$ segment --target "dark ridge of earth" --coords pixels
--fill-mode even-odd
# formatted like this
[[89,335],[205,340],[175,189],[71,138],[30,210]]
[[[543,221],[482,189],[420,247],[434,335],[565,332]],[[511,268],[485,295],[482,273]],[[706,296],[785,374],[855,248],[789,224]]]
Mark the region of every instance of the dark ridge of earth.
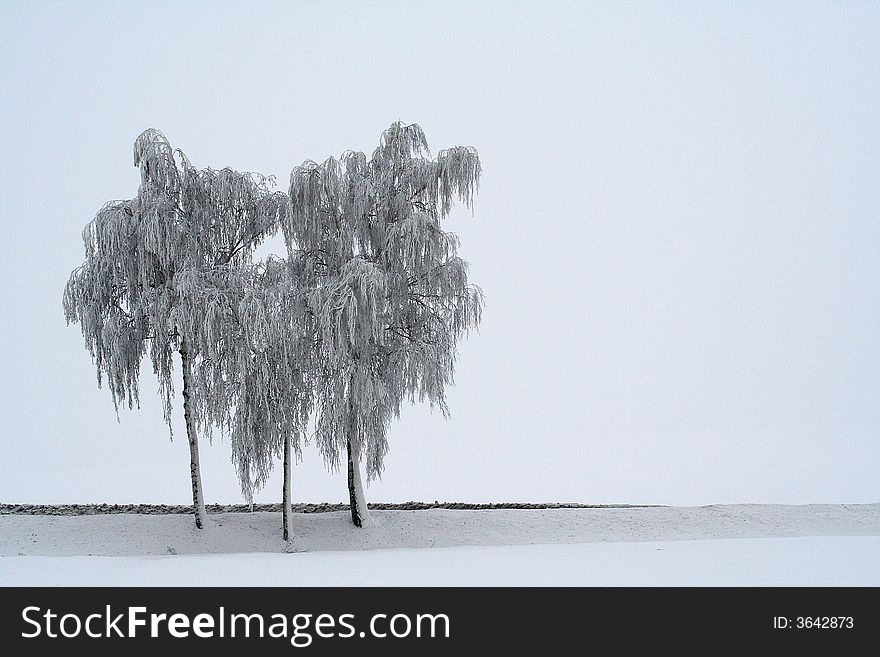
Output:
[[[127,514],[162,515],[167,514],[192,514],[192,505],[140,504],[69,504],[53,505],[31,504],[0,504],[0,515],[46,515],[65,516],[88,515]],[[618,504],[538,503],[499,503],[419,502],[410,501],[401,503],[368,503],[369,509],[380,510],[415,510],[438,509],[463,510],[513,509],[613,508],[639,508],[654,507],[662,505]],[[267,504],[209,504],[205,506],[209,513],[275,512],[281,512],[281,503],[269,503]],[[299,503],[292,505],[293,512],[303,513],[320,513],[349,510],[349,505],[344,503]]]

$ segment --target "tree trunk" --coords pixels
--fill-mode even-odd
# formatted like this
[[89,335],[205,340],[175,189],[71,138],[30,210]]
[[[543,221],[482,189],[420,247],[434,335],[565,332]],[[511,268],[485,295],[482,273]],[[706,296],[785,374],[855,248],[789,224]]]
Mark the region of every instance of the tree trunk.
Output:
[[202,530],[207,515],[203,495],[200,472],[198,439],[194,421],[191,394],[192,396],[191,366],[185,342],[181,346],[180,351],[183,375],[183,387],[182,391],[185,421],[190,451],[190,469],[193,498],[193,503],[196,527]]
[[283,528],[283,538],[286,542],[290,539],[291,519],[291,501],[290,497],[291,489],[291,451],[290,436],[286,435],[284,439],[283,462],[283,500],[282,504]]
[[365,499],[364,489],[360,471],[359,460],[357,453],[352,448],[351,440],[347,439],[348,484],[352,522],[357,528],[372,523]]

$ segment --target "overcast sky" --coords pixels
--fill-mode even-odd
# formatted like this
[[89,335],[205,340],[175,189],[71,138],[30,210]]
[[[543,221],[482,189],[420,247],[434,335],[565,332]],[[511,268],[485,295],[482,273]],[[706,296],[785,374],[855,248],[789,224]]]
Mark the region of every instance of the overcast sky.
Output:
[[[46,3],[4,1],[0,7],[2,274],[0,332],[0,502],[191,502],[188,453],[180,412],[169,442],[149,362],[144,363],[141,410],[114,413],[109,391],[100,389],[78,325],[66,327],[60,302],[67,276],[84,258],[80,232],[105,201],[135,196],[139,174],[132,164],[131,143],[147,126],[160,129],[198,165],[273,173],[283,190],[293,166],[351,149],[372,151],[382,130],[397,119],[421,124],[434,151],[457,144],[478,147],[485,171],[474,213],[458,212],[448,222],[488,299],[482,330],[461,346],[449,421],[420,407],[408,408],[392,427],[385,475],[367,490],[368,500],[571,501],[595,503],[869,502],[880,496],[880,4],[851,2],[453,3]],[[346,500],[344,478],[326,473],[316,449],[308,448],[293,474],[295,500]],[[240,501],[227,442],[202,445],[206,502]],[[257,499],[280,500],[280,475]]]

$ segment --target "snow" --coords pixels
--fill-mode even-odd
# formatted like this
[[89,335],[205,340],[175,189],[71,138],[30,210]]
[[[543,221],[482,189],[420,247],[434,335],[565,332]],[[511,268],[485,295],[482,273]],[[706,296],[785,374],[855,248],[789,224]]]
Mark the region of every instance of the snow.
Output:
[[880,536],[789,538],[597,543],[376,550],[280,554],[262,553],[127,557],[0,557],[0,582],[5,586],[190,586],[676,586],[880,586]]
[[607,509],[373,511],[374,525],[360,530],[352,527],[348,513],[294,514],[292,554],[280,538],[280,513],[230,513],[213,515],[206,531],[194,530],[192,516],[107,515],[103,516],[0,516],[0,585],[290,585],[624,585],[750,586],[759,585],[880,586],[880,504],[859,505],[749,505]]

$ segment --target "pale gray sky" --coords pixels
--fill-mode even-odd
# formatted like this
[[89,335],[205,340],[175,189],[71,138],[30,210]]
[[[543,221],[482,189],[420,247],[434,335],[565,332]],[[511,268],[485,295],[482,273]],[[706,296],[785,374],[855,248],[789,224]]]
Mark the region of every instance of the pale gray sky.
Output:
[[[880,4],[852,2],[242,3],[5,3],[0,6],[3,248],[0,332],[0,502],[189,502],[188,455],[179,414],[175,443],[169,443],[148,362],[144,368],[142,409],[115,417],[108,390],[99,390],[78,326],[65,327],[60,299],[67,276],[84,258],[79,232],[106,200],[133,197],[139,177],[132,164],[131,143],[145,127],[159,128],[198,165],[273,173],[284,190],[292,166],[349,149],[372,150],[381,131],[397,119],[421,124],[433,149],[462,144],[479,148],[485,172],[474,215],[461,211],[449,221],[488,299],[482,331],[462,346],[449,421],[420,407],[408,409],[391,430],[386,474],[367,491],[369,500],[513,500],[692,504],[738,502],[868,502],[880,497]],[[344,478],[326,473],[315,449],[294,472],[295,500],[345,500]],[[202,445],[206,501],[240,499],[227,444]],[[258,499],[280,499],[280,477]]]

